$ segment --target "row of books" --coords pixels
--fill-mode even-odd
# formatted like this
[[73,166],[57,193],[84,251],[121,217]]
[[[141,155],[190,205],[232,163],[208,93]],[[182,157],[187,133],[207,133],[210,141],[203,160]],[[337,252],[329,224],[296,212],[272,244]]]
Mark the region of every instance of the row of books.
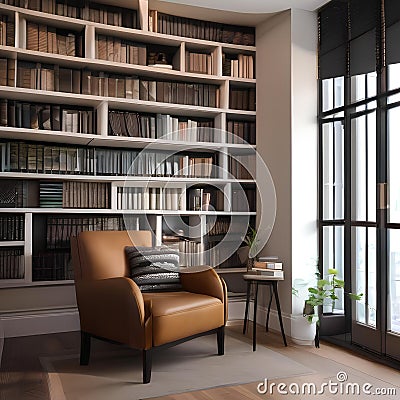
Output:
[[256,92],[255,88],[243,89],[232,89],[231,87],[229,94],[229,107],[232,109],[236,109],[254,111],[256,110]]
[[117,193],[117,209],[122,210],[171,210],[175,211],[184,209],[182,189],[176,188],[162,188],[146,187],[142,188],[132,187],[119,187]]
[[256,144],[256,123],[253,121],[239,121],[227,120],[227,131],[234,135],[228,135],[228,143],[239,144],[245,142],[253,145]]
[[240,179],[250,179],[250,180],[255,178],[255,170],[256,157],[254,153],[249,155],[241,156],[229,156],[228,163],[228,167],[230,172],[235,178]]
[[208,226],[207,229],[209,236],[213,236],[222,235],[226,234],[229,230],[231,226],[231,219],[228,217],[218,217],[216,221],[214,221],[212,226]]
[[232,56],[225,53],[223,55],[222,65],[223,71],[223,75],[228,76],[242,78],[254,79],[254,59],[252,55],[237,54],[237,58],[232,58]]
[[213,75],[214,73],[214,53],[209,54],[192,52],[186,51],[186,72],[199,73]]
[[188,206],[188,210],[197,211],[213,211],[211,210],[224,211],[224,193],[217,189],[205,188],[192,188],[188,190],[187,200]]
[[25,220],[24,215],[2,214],[0,216],[0,241],[24,241],[24,236],[25,227],[24,229]]
[[22,142],[12,142],[0,143],[1,156],[0,163],[3,171],[41,173],[49,173],[82,175],[155,176],[198,177],[208,178],[212,177],[213,169],[213,157],[206,157],[183,155],[170,155],[163,153],[127,150],[65,146],[32,143]]
[[110,208],[110,186],[108,183],[100,182],[77,182],[73,181],[57,182],[51,182],[41,181],[40,184],[39,194],[40,198],[40,207],[51,208],[89,208],[103,209]]
[[229,256],[229,253],[226,252],[232,250],[228,248],[225,249],[220,246],[210,247],[209,251],[210,265],[220,268],[229,268],[240,267],[241,263],[237,254],[235,253]]
[[108,5],[91,2],[87,2],[76,0],[0,0],[0,3],[34,10],[67,17],[84,19],[94,22],[117,26],[121,26],[129,28],[137,28],[137,11],[135,10]]
[[0,58],[0,86],[8,86],[15,87],[15,74],[16,60],[12,59],[2,58]]
[[22,88],[39,90],[56,91],[80,94],[82,85],[81,78],[81,71],[73,69],[60,67],[57,65],[51,65],[27,62],[18,62],[17,75],[17,86]]
[[0,13],[0,45],[7,46],[14,46],[15,40],[15,24],[13,20],[7,15],[1,15]]
[[95,44],[96,58],[103,60],[140,65],[146,65],[147,61],[147,45],[135,43],[118,38],[101,35],[96,36]]
[[73,18],[80,18],[80,4],[81,2],[77,0],[2,0],[1,3],[23,8],[30,9],[35,11],[39,11],[63,16],[67,16]]
[[204,265],[204,246],[202,243],[188,240],[180,240],[179,243],[179,247],[180,265],[184,267],[189,267],[201,265]]
[[206,84],[163,81],[157,81],[140,79],[139,84],[139,99],[144,100],[161,102],[179,104],[183,104],[208,107],[220,107],[220,90],[218,86]]
[[248,45],[253,46],[255,43],[255,29],[252,27],[236,26],[182,17],[161,13],[156,10],[149,10],[149,30],[155,32],[198,39],[216,41],[241,45]]
[[4,280],[7,279],[24,279],[24,254],[22,248],[0,248],[0,279]]
[[160,81],[149,80],[131,76],[121,76],[84,70],[79,70],[39,64],[18,62],[17,83],[18,87],[30,89],[55,91],[109,97],[117,97],[141,100],[210,107],[220,107],[220,88],[215,85],[180,82]]
[[113,111],[109,111],[109,135],[118,136],[139,137],[156,139],[163,138],[169,140],[173,140],[195,142],[212,142],[216,140],[216,135],[213,131],[214,120],[201,119],[195,120],[182,117],[173,117],[167,114],[159,114],[155,115],[142,114],[131,112]]
[[125,230],[124,218],[129,218],[126,216],[102,216],[80,217],[79,217],[46,216],[46,249],[59,249],[63,248],[68,249],[70,248],[70,236],[76,236],[83,231]]
[[245,188],[237,189],[233,188],[232,191],[231,210],[236,212],[240,211],[243,212],[256,211],[256,190],[253,188]]
[[83,33],[78,33],[70,31],[67,31],[40,24],[29,22],[27,22],[27,38],[26,47],[28,50],[44,52],[67,56],[80,57],[84,57],[83,42]]
[[83,18],[93,22],[136,29],[137,27],[137,11],[132,9],[117,7],[117,6],[94,3],[89,3],[89,8],[88,13],[83,10]]
[[73,280],[73,271],[71,259],[71,255],[69,251],[56,252],[41,252],[38,254],[34,254],[32,258],[32,280],[35,281]]
[[72,108],[65,106],[46,104],[42,104],[28,103],[5,99],[0,99],[0,126],[5,126],[19,128],[35,129],[61,131],[75,133],[96,134],[97,119],[95,110],[80,108]]

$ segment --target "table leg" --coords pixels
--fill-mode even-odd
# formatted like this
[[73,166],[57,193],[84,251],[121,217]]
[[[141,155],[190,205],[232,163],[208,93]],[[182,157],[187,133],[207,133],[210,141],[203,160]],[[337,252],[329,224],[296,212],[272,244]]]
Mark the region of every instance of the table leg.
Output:
[[253,327],[253,351],[256,351],[256,336],[257,318],[257,307],[258,289],[258,282],[255,282],[255,289],[254,308]]
[[287,346],[287,343],[284,331],[284,329],[281,312],[279,297],[277,287],[277,282],[275,281],[271,284],[273,284],[273,287],[275,298],[278,314],[280,324],[281,332],[285,346]]
[[273,290],[272,285],[269,285],[270,294],[270,298],[269,300],[267,316],[266,321],[266,332],[268,332],[269,320],[270,316],[270,312],[273,296]]
[[250,281],[247,281],[247,290],[246,301],[245,312],[243,330],[243,334],[245,334],[247,329],[248,321],[248,315],[250,299],[251,284]]

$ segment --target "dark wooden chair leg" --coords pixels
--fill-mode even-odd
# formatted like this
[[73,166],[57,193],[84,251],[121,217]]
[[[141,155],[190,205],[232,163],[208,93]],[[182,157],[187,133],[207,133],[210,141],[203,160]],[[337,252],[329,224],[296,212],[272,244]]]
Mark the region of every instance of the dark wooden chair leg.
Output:
[[223,326],[217,329],[217,339],[218,351],[218,355],[224,355],[224,326]]
[[151,379],[152,359],[151,349],[147,349],[149,350],[143,350],[143,354],[142,352],[143,358],[143,383],[145,384],[149,383]]
[[91,339],[91,335],[87,332],[81,331],[81,340],[80,361],[80,365],[88,365],[90,356]]

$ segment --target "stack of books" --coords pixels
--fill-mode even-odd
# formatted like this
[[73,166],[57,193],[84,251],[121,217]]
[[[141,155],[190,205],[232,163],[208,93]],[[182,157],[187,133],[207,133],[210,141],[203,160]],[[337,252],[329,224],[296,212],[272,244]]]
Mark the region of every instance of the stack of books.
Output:
[[259,257],[259,261],[255,261],[253,266],[252,271],[258,273],[256,274],[261,275],[276,278],[284,278],[283,263],[279,261],[277,257],[272,256],[270,257]]

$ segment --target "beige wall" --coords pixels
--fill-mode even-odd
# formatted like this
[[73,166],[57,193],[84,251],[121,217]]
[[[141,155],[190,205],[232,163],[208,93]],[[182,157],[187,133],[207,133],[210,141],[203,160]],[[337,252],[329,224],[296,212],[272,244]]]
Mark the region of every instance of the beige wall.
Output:
[[[292,284],[295,279],[312,279],[316,270],[318,238],[317,233],[317,167],[318,163],[317,132],[317,21],[315,13],[293,9],[292,14],[291,34],[292,38],[292,70],[291,74],[292,88],[292,102],[291,106],[292,124],[291,142],[292,152],[292,183],[291,188],[292,208]],[[303,305],[302,299],[293,298],[292,314],[301,314]]]
[[280,284],[280,297],[287,333],[293,336],[298,328],[291,323],[293,316],[302,312],[302,299],[292,298],[292,286],[295,279],[310,276],[314,273],[317,254],[317,71],[317,13],[298,10],[289,10],[265,21],[257,26],[257,149],[269,168],[275,184],[277,199],[277,211],[275,225],[269,241],[261,254],[266,255],[277,255],[284,262],[285,281]]
[[[257,26],[256,32],[257,58],[256,62],[257,84],[257,150],[267,164],[275,184],[277,200],[277,211],[275,225],[267,245],[260,255],[278,255],[287,267],[292,264],[291,245],[291,238],[292,234],[291,225],[291,13],[287,11],[271,18]],[[291,313],[291,296],[286,295],[291,292],[291,273],[290,268],[285,268],[285,280],[280,287],[282,310],[287,313]],[[256,176],[258,180],[264,178]],[[263,207],[269,207],[265,203]]]

